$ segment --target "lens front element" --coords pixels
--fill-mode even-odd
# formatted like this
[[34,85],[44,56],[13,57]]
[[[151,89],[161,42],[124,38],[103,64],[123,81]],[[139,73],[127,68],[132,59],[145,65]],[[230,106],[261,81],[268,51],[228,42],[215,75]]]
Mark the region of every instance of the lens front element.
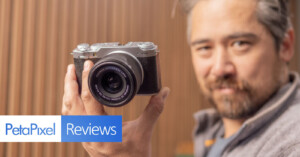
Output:
[[105,91],[109,92],[109,93],[113,94],[117,93],[121,91],[123,85],[123,81],[121,77],[117,73],[113,72],[109,73],[104,74],[103,78],[101,82],[101,84]]

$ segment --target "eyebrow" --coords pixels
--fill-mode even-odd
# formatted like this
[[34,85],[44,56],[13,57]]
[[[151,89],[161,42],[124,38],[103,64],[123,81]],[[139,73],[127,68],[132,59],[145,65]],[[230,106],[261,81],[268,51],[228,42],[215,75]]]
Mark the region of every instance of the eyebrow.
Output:
[[[227,40],[241,38],[246,38],[257,39],[258,37],[258,36],[252,33],[245,33],[240,32],[232,34],[231,34],[224,38],[224,40]],[[204,39],[196,39],[195,41],[191,42],[191,46],[193,46],[199,44],[205,43],[211,41],[211,40],[207,38],[202,38]]]
[[197,39],[191,43],[191,47],[192,46],[199,44],[205,43],[211,41],[208,39]]
[[244,38],[249,38],[256,39],[259,37],[255,34],[251,33],[235,33],[233,34],[232,34],[226,37],[225,39],[229,39]]

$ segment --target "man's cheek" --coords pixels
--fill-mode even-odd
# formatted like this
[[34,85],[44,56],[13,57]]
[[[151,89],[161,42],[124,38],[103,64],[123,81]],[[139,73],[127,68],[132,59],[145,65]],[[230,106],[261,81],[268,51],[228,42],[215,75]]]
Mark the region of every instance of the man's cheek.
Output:
[[195,72],[198,78],[199,77],[207,77],[209,74],[212,67],[214,63],[212,59],[204,59],[199,57],[196,53],[192,53],[192,62]]
[[203,79],[205,78],[199,78],[199,81],[200,87],[204,95],[211,97],[212,94],[208,86],[208,83]]

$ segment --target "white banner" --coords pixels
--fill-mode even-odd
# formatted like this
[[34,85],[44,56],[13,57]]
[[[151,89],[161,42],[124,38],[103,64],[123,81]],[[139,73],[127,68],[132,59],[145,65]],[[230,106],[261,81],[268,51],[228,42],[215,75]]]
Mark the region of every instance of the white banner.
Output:
[[61,116],[0,116],[0,142],[61,142]]

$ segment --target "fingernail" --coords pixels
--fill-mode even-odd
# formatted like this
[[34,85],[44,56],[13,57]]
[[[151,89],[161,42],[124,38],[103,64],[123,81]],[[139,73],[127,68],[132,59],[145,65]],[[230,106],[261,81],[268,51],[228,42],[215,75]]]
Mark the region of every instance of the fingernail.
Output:
[[165,100],[168,96],[170,92],[169,88],[168,90],[166,90],[163,94],[163,101],[165,101]]
[[70,65],[72,64],[68,65],[67,72],[68,73],[70,73],[72,70],[72,65]]
[[84,70],[88,70],[89,66],[89,62],[87,61],[85,61],[84,66]]

